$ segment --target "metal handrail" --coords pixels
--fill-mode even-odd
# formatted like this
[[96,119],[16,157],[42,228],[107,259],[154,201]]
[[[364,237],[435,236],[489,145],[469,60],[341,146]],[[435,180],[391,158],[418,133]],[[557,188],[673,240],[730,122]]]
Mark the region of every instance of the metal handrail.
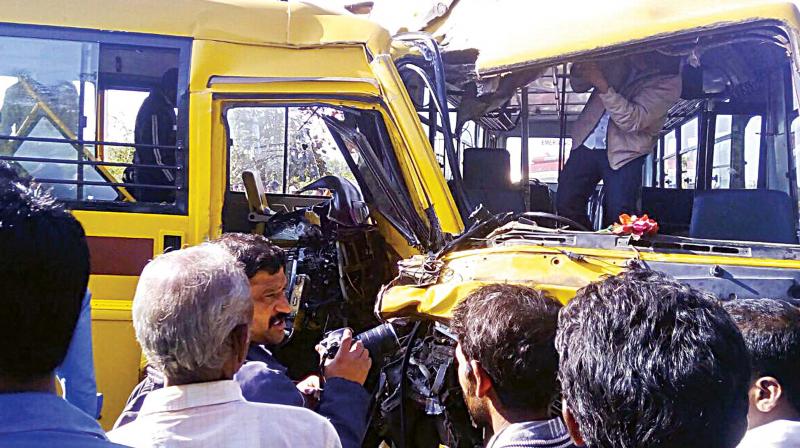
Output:
[[63,143],[93,146],[117,146],[137,148],[154,148],[163,149],[184,150],[185,147],[178,145],[160,145],[132,143],[101,141],[74,139],[39,137],[32,137],[28,136],[24,137],[7,135],[0,135],[0,140],[24,141],[28,141],[50,143]]
[[136,183],[102,182],[98,181],[83,181],[62,179],[36,178],[36,182],[42,184],[46,183],[51,184],[83,185],[96,186],[123,187],[133,187],[153,189],[174,190],[179,191],[184,189],[180,186],[174,185],[140,184]]
[[4,160],[18,162],[39,162],[46,163],[69,164],[79,165],[102,166],[110,166],[127,167],[160,169],[179,170],[184,169],[180,166],[174,165],[162,165],[142,164],[119,162],[93,161],[83,161],[75,159],[63,159],[36,157],[12,156],[0,156],[0,160]]

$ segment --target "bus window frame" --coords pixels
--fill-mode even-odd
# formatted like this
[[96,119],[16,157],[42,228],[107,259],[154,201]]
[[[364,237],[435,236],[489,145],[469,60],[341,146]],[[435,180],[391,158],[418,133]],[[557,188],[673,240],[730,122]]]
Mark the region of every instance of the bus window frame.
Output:
[[[70,209],[78,210],[113,212],[151,213],[173,215],[187,215],[189,199],[189,161],[190,157],[189,138],[189,110],[190,106],[189,83],[189,73],[191,65],[192,38],[186,37],[78,28],[67,28],[38,25],[4,23],[0,25],[0,37],[8,37],[98,43],[102,49],[102,45],[116,45],[136,47],[178,50],[178,80],[177,125],[178,129],[176,145],[183,155],[183,162],[178,164],[181,168],[176,171],[176,196],[174,204],[163,204],[117,201],[108,201],[68,200],[58,199]],[[97,146],[114,142],[98,141]],[[95,80],[98,93],[101,80]],[[143,86],[129,86],[135,89]],[[115,84],[116,89],[122,87]]]
[[[224,177],[225,181],[224,195],[245,193],[231,191],[230,177],[231,131],[226,112],[239,107],[291,108],[320,106],[341,109],[363,110],[365,112],[374,112],[376,116],[376,124],[381,130],[380,140],[382,145],[387,145],[389,159],[383,169],[393,171],[388,177],[402,190],[398,192],[380,191],[376,193],[394,196],[399,193],[399,202],[406,202],[402,208],[408,212],[399,214],[406,221],[405,225],[399,225],[384,214],[392,226],[413,246],[418,247],[429,242],[419,241],[430,233],[428,226],[417,213],[412,202],[407,179],[403,176],[397,154],[397,145],[403,143],[395,141],[391,136],[390,126],[394,126],[390,116],[387,116],[387,105],[382,101],[359,96],[312,94],[266,94],[262,95],[242,94],[214,94],[213,99],[223,101],[220,117],[222,126],[225,131],[226,140]],[[351,163],[351,159],[346,157],[347,164],[356,179],[361,192],[368,203],[373,203],[376,194],[365,181],[359,169]],[[324,198],[312,195],[300,195],[288,193],[268,193],[269,196],[292,198]],[[343,104],[350,101],[360,104],[357,105]],[[376,107],[369,107],[370,103]]]

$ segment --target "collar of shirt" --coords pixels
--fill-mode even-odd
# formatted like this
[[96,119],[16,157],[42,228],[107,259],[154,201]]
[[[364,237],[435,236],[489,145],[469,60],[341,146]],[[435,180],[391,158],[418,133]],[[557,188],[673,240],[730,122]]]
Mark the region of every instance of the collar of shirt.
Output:
[[276,359],[269,349],[262,345],[256,344],[250,344],[246,358],[247,361],[259,361],[265,363],[267,367],[285,374],[288,369]]
[[165,387],[149,393],[141,408],[140,415],[169,411],[177,411],[186,409],[238,401],[244,401],[239,384],[232,380],[215,381]]
[[487,446],[493,448],[499,448],[509,446],[516,446],[523,442],[529,442],[524,445],[527,446],[533,441],[538,442],[534,445],[544,447],[553,447],[572,446],[570,437],[564,424],[560,418],[555,418],[547,420],[541,420],[515,423],[508,426],[498,433],[493,436]]
[[740,448],[772,448],[796,446],[800,443],[800,422],[788,420],[776,420],[769,423],[759,426],[748,431],[738,446]]
[[85,434],[106,441],[105,433],[97,422],[86,414],[53,393],[37,392],[24,392],[0,394],[0,434],[7,434],[21,432],[54,431]]

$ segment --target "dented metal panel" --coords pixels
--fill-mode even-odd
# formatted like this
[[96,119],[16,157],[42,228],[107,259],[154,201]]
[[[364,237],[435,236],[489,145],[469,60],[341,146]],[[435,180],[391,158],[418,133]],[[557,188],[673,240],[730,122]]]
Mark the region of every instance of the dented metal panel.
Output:
[[660,38],[732,25],[766,20],[781,23],[795,36],[800,25],[800,16],[794,2],[784,1],[741,0],[722,2],[714,0],[618,0],[611,2],[572,0],[557,2],[522,2],[515,0],[463,0],[455,4],[447,17],[434,22],[426,29],[441,40],[447,51],[479,50],[476,69],[480,76],[500,74],[524,67],[602,49],[644,41],[652,42]]

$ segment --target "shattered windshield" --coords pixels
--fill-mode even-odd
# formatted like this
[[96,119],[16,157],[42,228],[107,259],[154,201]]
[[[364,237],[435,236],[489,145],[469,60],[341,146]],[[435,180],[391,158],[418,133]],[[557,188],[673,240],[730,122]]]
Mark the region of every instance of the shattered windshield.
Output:
[[429,230],[416,212],[410,200],[410,196],[400,173],[391,143],[388,138],[384,124],[378,113],[346,109],[342,120],[333,115],[328,115],[323,117],[333,137],[354,173],[368,202],[372,203],[385,218],[415,247],[430,246]]

